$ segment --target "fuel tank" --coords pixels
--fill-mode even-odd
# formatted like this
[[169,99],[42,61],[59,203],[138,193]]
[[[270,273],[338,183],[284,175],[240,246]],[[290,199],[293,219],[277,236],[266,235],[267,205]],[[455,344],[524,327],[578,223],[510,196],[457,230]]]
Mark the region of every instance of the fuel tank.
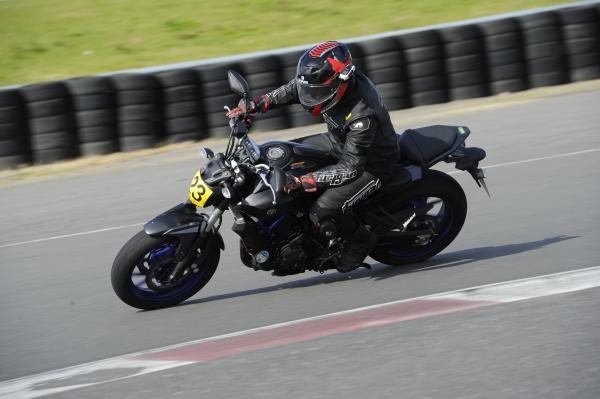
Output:
[[326,152],[301,144],[289,141],[271,141],[260,145],[261,153],[261,157],[267,161],[272,166],[276,166],[294,175],[301,175],[335,163],[336,159]]
[[[305,145],[289,141],[271,141],[260,145],[261,158],[271,166],[280,168],[286,172],[299,176],[335,163],[336,159],[327,153]],[[257,190],[248,196],[237,206],[240,211],[268,223],[275,221],[283,216],[297,213],[297,205],[294,205],[294,197],[278,193],[277,205],[273,205],[273,194],[265,185],[259,185]]]

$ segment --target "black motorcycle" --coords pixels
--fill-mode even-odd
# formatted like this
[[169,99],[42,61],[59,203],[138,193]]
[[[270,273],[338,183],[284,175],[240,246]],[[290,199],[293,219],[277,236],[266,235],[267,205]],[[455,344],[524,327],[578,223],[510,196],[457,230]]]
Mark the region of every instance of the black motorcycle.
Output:
[[[331,155],[308,146],[289,141],[274,141],[259,145],[247,135],[251,120],[249,114],[230,119],[231,132],[225,153],[214,154],[208,147],[200,151],[205,163],[190,182],[188,202],[178,205],[153,219],[123,246],[112,265],[111,279],[114,292],[126,303],[139,309],[155,309],[175,305],[197,293],[213,276],[225,245],[219,232],[223,213],[229,208],[234,218],[232,230],[240,236],[240,254],[243,264],[255,270],[271,271],[275,275],[290,275],[310,270],[318,272],[335,269],[345,245],[342,239],[326,241],[307,218],[308,209],[319,194],[304,193],[292,195],[283,193],[286,172],[299,176],[336,162]],[[402,265],[422,261],[437,254],[451,243],[462,228],[467,212],[466,197],[460,185],[449,175],[429,168],[441,161],[455,163],[456,168],[470,173],[477,183],[486,189],[483,170],[478,168],[478,162],[485,157],[485,150],[464,146],[470,132],[467,127],[435,125],[407,131],[398,136],[402,156],[391,181],[380,190],[353,208],[353,214],[377,235],[377,244],[369,256],[380,262],[392,265]],[[248,104],[249,86],[241,75],[229,70],[229,85]],[[211,209],[208,213],[197,213],[198,208]]]

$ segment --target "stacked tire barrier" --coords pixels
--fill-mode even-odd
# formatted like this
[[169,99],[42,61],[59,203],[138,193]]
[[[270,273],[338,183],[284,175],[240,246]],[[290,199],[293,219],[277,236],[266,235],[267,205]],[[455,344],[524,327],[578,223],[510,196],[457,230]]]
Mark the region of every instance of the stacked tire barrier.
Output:
[[359,43],[363,58],[364,67],[368,72],[368,76],[376,86],[384,102],[389,109],[401,109],[410,107],[410,100],[406,80],[406,66],[402,49],[397,38],[393,37],[370,40]]
[[192,140],[198,140],[206,137],[205,132],[205,125],[203,107],[202,101],[200,95],[200,81],[198,73],[195,70],[189,69],[176,70],[161,72],[156,75],[161,85],[162,91],[165,126],[165,133],[167,142],[178,142]]
[[[246,60],[242,65],[242,73],[248,82],[251,89],[251,97],[255,97],[273,90],[280,86],[284,83],[282,67],[279,57],[273,56],[266,56]],[[256,116],[253,125],[257,130],[276,130],[290,127],[287,110],[284,106]]]
[[487,96],[489,91],[484,42],[480,29],[475,25],[467,25],[440,30],[444,46],[447,80],[450,98],[452,100],[456,100]]
[[111,78],[112,83],[117,91],[117,119],[120,147],[122,151],[129,151],[153,147],[163,136],[163,127],[164,119],[161,88],[158,80],[155,76],[148,74],[119,74]]
[[77,131],[74,112],[72,104],[72,98],[65,82],[51,82],[26,86],[20,89],[26,102],[33,162],[38,163],[46,163],[75,157],[79,155]]
[[401,36],[400,39],[403,47],[407,73],[407,84],[410,95],[410,102],[412,106],[416,106],[427,105],[446,102],[449,99],[444,58],[444,51],[440,37],[437,31],[432,30],[421,32],[413,33]]
[[546,12],[527,16],[520,18],[520,23],[522,28],[524,49],[528,72],[529,82],[529,86],[533,88],[560,84],[568,82],[567,73],[567,67],[561,28],[557,14],[552,12]]
[[[158,144],[229,136],[229,127],[223,106],[235,107],[240,98],[229,90],[227,71],[234,70],[244,75],[250,84],[252,98],[279,87],[294,78],[298,59],[311,46],[299,47],[171,66],[149,68],[125,73],[0,89],[0,169],[31,163],[46,163],[83,155],[92,155],[149,148]],[[387,107],[392,110],[525,90],[540,87],[600,78],[600,1],[590,1],[583,4],[567,5],[424,28],[394,32],[346,41],[352,54],[354,64],[375,83]],[[255,130],[275,130],[321,122],[320,118],[312,116],[298,104],[256,115],[254,125]]]
[[104,77],[83,77],[85,78],[72,79],[65,82],[71,94],[77,129],[79,148],[81,155],[97,155],[108,154],[119,150],[119,145],[117,133],[117,118],[116,93],[109,79]]
[[234,63],[199,69],[202,81],[201,90],[203,107],[204,109],[207,129],[209,137],[227,137],[230,131],[223,106],[227,105],[231,107],[237,105],[239,97],[230,91],[227,70],[233,70],[239,73],[242,73],[240,66]]
[[490,89],[490,94],[494,95],[506,92],[515,92],[524,90],[528,87],[527,74],[527,68],[525,60],[524,51],[522,47],[523,40],[519,24],[517,20],[513,18],[509,18],[481,24],[479,26],[484,36],[484,43]]
[[562,27],[563,41],[567,57],[567,68],[569,72],[569,80],[573,82],[600,78],[600,25],[598,22],[600,19],[600,6],[596,7],[586,7],[562,10],[558,13],[560,22]]
[[19,90],[7,90],[0,93],[0,168],[9,168],[24,164],[31,162],[31,155],[29,141],[29,135],[27,123],[28,118],[25,104]]

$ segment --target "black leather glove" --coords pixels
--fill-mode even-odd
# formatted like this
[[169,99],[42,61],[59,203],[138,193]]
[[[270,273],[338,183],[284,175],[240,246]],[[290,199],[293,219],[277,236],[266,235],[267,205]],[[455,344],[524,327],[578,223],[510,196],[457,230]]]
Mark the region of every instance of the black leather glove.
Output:
[[[266,95],[262,95],[257,97],[253,100],[248,102],[248,107],[247,114],[263,113],[267,112],[271,104],[270,98]],[[245,113],[246,110],[244,101],[240,100],[237,107],[233,109],[226,113],[227,118],[236,118]]]
[[294,176],[290,174],[286,174],[286,181],[283,190],[286,194],[290,194],[298,190],[301,186],[301,180],[295,176]]
[[271,99],[266,95],[262,95],[257,97],[252,101],[253,105],[253,109],[252,112],[256,113],[254,112],[264,113],[268,111],[271,104]]
[[286,174],[286,182],[284,186],[283,191],[288,194],[301,190],[305,192],[317,192],[317,185],[315,180],[312,174],[303,175],[299,178],[290,174]]

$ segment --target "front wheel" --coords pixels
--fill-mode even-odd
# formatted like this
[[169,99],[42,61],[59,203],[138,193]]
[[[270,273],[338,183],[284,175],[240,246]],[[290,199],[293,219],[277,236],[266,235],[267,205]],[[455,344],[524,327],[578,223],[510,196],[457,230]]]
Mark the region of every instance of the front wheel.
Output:
[[[376,231],[378,235],[378,243],[370,254],[372,258],[382,263],[392,265],[403,265],[423,261],[435,255],[444,249],[456,238],[464,223],[467,211],[467,203],[465,194],[460,185],[451,177],[441,172],[433,170],[424,171],[423,178],[413,183],[403,191],[394,195],[393,200],[383,205],[384,216],[390,223],[386,226],[379,226]],[[406,226],[402,225],[408,221]]]
[[220,257],[220,250],[216,239],[208,239],[197,252],[197,256],[191,259],[181,275],[173,281],[170,276],[177,262],[175,256],[175,250],[178,243],[176,238],[163,236],[159,237],[148,236],[144,231],[140,231],[125,244],[116,257],[111,270],[111,280],[114,291],[121,300],[129,305],[140,309],[149,310],[172,306],[187,299],[199,291],[212,277],[218,265]]

